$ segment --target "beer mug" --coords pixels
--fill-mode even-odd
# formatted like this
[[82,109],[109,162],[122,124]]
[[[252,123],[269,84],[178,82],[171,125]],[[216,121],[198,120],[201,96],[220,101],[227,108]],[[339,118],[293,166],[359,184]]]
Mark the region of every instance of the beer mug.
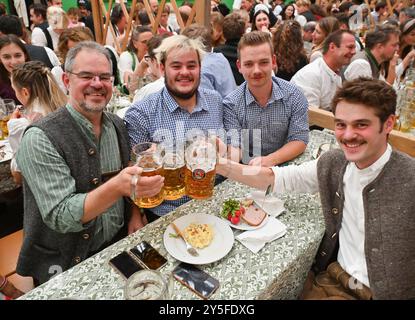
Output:
[[8,129],[7,124],[9,120],[12,113],[13,113],[16,106],[14,100],[12,99],[5,99],[1,101],[0,102],[0,127],[1,131],[0,140],[8,138]]
[[[132,159],[135,163],[135,164],[143,169],[141,176],[150,176],[163,175],[162,159],[158,145],[155,143],[146,142],[144,143],[140,143],[136,145],[132,148]],[[132,192],[132,196],[133,200],[138,207],[143,208],[151,208],[155,207],[159,205],[163,202],[164,198],[164,192],[163,187],[160,192],[156,195],[152,197],[148,197],[138,198],[135,197],[135,192]]]
[[177,152],[166,152],[163,159],[163,173],[165,178],[164,185],[164,199],[169,200],[175,200],[180,198],[185,195],[185,184],[184,180],[185,172],[185,166],[184,155]]
[[142,270],[136,272],[128,279],[124,289],[124,295],[127,300],[170,300],[170,291],[173,284],[170,276],[166,276],[162,274],[158,271],[152,270]]
[[185,153],[186,168],[185,169],[185,189],[188,196],[195,199],[206,199],[212,196],[214,187],[216,170],[215,169],[217,156],[216,153],[216,144],[214,138],[198,137],[190,141],[187,142]]

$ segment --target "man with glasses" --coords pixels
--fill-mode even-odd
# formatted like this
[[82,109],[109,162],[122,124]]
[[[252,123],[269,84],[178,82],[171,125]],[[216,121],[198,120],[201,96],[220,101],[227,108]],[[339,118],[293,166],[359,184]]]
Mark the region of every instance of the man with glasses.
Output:
[[160,190],[165,179],[159,176],[151,177],[141,177],[136,185],[133,178],[142,172],[138,167],[128,167],[129,161],[128,137],[124,125],[120,119],[104,110],[112,95],[111,61],[105,48],[94,42],[82,42],[68,52],[63,79],[69,93],[68,104],[29,127],[24,134],[16,159],[24,178],[24,226],[25,236],[16,271],[21,275],[34,277],[35,285],[45,282],[58,271],[64,271],[126,235],[136,230],[145,224],[137,207],[124,200],[135,191],[139,197],[156,195]]

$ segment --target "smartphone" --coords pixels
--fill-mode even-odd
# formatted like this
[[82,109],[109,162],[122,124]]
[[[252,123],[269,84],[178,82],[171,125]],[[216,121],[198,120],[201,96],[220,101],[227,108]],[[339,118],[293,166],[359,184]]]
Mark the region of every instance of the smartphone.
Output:
[[138,271],[145,269],[138,263],[125,251],[123,251],[123,252],[113,258],[109,261],[109,264],[119,273],[126,279],[127,279],[133,274]]
[[173,271],[174,278],[194,292],[202,298],[207,299],[218,289],[219,285],[219,281],[200,269],[192,265],[184,263],[180,263]]
[[148,268],[152,270],[157,270],[163,266],[167,263],[167,259],[163,256],[153,247],[147,242],[143,241],[131,249],[130,248],[130,253]]

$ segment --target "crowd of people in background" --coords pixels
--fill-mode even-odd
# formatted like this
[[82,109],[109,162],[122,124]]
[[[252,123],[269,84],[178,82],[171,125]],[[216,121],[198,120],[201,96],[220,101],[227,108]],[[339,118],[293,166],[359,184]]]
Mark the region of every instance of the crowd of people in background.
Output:
[[[34,277],[35,286],[49,280],[47,266],[57,264],[67,269],[117,240],[185,203],[189,198],[166,202],[151,210],[141,211],[122,199],[130,194],[130,176],[140,173],[138,168],[128,167],[129,152],[134,144],[147,141],[160,142],[161,137],[157,133],[160,128],[171,130],[176,139],[178,122],[185,133],[193,129],[235,132],[237,138],[231,141],[224,137],[232,162],[222,174],[254,186],[263,185],[226,171],[229,167],[248,166],[275,167],[293,159],[304,151],[308,142],[308,107],[313,106],[332,111],[343,97],[362,114],[368,111],[355,106],[361,103],[373,111],[375,100],[367,100],[356,82],[364,77],[374,96],[377,89],[384,91],[390,101],[396,100],[394,93],[412,65],[415,54],[415,1],[351,0],[235,0],[230,8],[219,0],[211,0],[210,26],[190,22],[193,4],[185,0],[176,12],[170,2],[160,9],[158,0],[150,0],[151,13],[139,0],[129,29],[127,14],[131,9],[115,3],[109,14],[109,28],[103,45],[96,43],[91,4],[89,0],[77,0],[77,6],[64,11],[61,0],[42,0],[8,14],[4,5],[0,4],[0,98],[13,100],[23,108],[15,111],[9,123],[14,155],[12,170],[16,182],[24,185],[25,217],[25,238],[17,269],[20,274]],[[371,271],[363,263],[354,268],[342,242],[340,263],[344,269],[373,290],[376,298],[387,297],[384,285],[386,275],[371,283],[375,270],[381,270],[383,264],[371,261]],[[156,195],[163,183],[163,177],[141,179],[137,186],[137,194]],[[116,115],[104,112],[113,94],[128,96],[132,104]],[[313,190],[318,192],[317,182],[321,168],[314,164],[308,171]],[[390,133],[394,110],[389,108],[380,124]],[[342,105],[337,111],[342,126],[354,121]],[[401,278],[391,277],[404,288],[400,297],[415,297]],[[260,129],[261,149],[256,151],[253,131]],[[261,173],[266,182],[274,182],[273,169]],[[347,160],[339,156],[324,161],[339,166]],[[158,14],[162,17],[154,29],[151,22]],[[242,131],[249,132],[249,142],[244,143]],[[348,91],[360,96],[354,100],[347,96]],[[408,160],[398,157],[396,161],[408,165]],[[364,260],[365,252],[354,248],[358,254]],[[90,234],[88,245],[81,237]],[[382,151],[392,152],[382,143]],[[349,216],[360,210],[350,209]],[[411,280],[415,280],[413,273],[408,271]],[[297,173],[289,173],[291,180]]]

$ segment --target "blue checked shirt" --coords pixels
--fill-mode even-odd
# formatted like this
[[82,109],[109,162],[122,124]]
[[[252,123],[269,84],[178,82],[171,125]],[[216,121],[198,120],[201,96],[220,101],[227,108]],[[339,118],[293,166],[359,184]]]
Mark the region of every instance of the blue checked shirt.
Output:
[[[186,110],[181,108],[165,87],[160,91],[149,96],[145,99],[134,103],[127,111],[124,119],[130,139],[130,147],[138,143],[151,141],[152,142],[170,142],[176,145],[184,144],[186,137],[201,130],[204,133],[218,134],[222,138],[224,136],[223,125],[223,115],[222,98],[216,91],[205,89],[199,87],[197,95],[197,104],[191,114]],[[190,200],[187,196],[177,200],[171,201],[166,200],[159,206],[151,209],[152,212],[160,216],[164,215]]]
[[294,141],[303,141],[306,145],[309,139],[308,108],[308,103],[303,93],[295,86],[286,81],[273,76],[272,94],[265,108],[261,107],[256,101],[254,97],[249,90],[246,81],[224,99],[224,125],[231,143],[235,147],[242,148],[243,162],[248,163],[250,159],[259,156],[266,156],[276,151],[289,142]]

